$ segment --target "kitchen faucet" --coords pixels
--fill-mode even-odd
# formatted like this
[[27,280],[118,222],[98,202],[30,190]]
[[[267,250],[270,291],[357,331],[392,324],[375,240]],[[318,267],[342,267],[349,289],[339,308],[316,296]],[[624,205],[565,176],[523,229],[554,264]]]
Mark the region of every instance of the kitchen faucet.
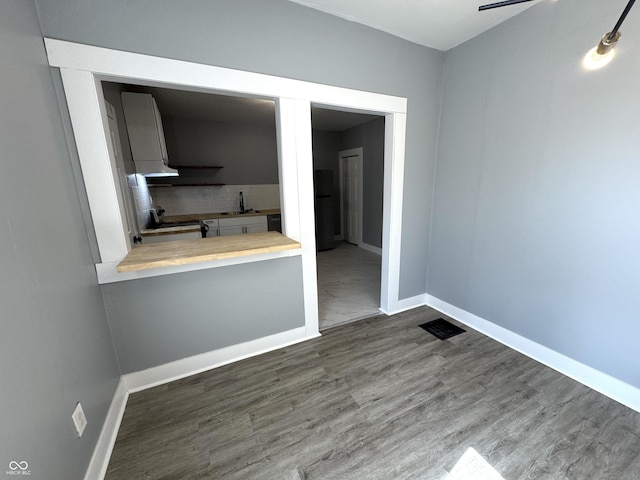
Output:
[[245,211],[244,205],[243,194],[242,192],[239,192],[239,209],[241,213],[244,213]]

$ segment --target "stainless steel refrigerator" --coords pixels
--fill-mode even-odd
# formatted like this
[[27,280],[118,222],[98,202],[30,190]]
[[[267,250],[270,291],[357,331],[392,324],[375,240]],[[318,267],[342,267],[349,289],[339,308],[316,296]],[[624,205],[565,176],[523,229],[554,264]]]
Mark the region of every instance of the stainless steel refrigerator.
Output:
[[315,211],[316,241],[317,251],[320,251],[335,248],[334,233],[333,200],[333,172],[330,170],[314,170]]

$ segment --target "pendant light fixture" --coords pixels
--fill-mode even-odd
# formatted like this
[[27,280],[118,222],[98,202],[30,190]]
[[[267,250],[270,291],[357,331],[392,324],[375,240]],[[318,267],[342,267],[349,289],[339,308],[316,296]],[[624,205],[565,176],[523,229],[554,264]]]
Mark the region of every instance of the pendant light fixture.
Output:
[[614,48],[621,36],[620,28],[625,19],[636,0],[629,0],[623,12],[612,30],[603,36],[597,46],[590,50],[584,58],[583,61],[583,65],[586,69],[591,70],[601,68],[608,64],[613,58],[615,54]]
[[627,15],[635,2],[635,0],[630,0],[624,10],[611,32],[609,32],[603,36],[597,47],[597,53],[600,55],[604,55],[610,52],[614,47],[621,36],[619,29],[621,26]]
[[[635,2],[635,0],[629,0],[623,12],[612,30],[603,36],[597,46],[589,51],[583,60],[583,65],[586,69],[591,70],[600,68],[608,64],[613,58],[615,54],[614,48],[621,36],[620,28],[625,19]],[[479,6],[479,11],[482,11],[531,1],[533,0],[504,0]]]

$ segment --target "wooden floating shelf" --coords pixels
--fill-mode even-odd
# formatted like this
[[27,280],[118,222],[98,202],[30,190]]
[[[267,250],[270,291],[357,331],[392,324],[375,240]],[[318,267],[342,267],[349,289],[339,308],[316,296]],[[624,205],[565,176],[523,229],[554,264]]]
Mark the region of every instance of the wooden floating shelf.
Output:
[[171,168],[180,170],[181,169],[222,169],[223,167],[224,166],[219,166],[197,165],[188,165],[190,166],[182,165],[170,165],[169,167]]
[[226,184],[222,183],[186,183],[184,184],[149,184],[146,186],[151,187],[193,187],[214,186],[223,186]]

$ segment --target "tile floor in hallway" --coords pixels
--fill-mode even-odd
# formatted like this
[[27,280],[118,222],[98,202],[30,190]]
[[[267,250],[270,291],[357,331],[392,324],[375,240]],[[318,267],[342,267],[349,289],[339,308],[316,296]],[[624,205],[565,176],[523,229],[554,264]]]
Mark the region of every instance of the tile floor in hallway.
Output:
[[319,323],[321,330],[379,313],[380,299],[381,267],[381,256],[345,242],[336,242],[336,249],[319,252],[317,256],[318,283]]

